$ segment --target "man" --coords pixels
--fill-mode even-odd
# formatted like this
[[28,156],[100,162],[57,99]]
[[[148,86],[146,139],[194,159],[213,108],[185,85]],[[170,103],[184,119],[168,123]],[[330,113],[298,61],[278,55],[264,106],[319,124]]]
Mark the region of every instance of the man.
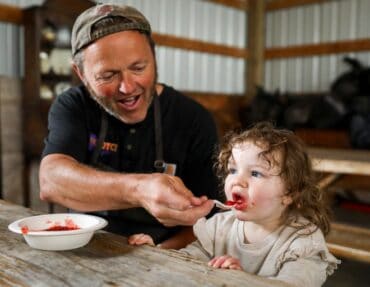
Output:
[[154,44],[149,23],[141,13],[132,7],[111,5],[98,5],[85,11],[77,18],[72,31],[72,43],[73,69],[84,84],[70,89],[57,97],[49,112],[49,133],[46,139],[40,169],[40,199],[60,204],[74,210],[86,212],[97,212],[109,220],[108,230],[128,236],[139,233],[151,234],[155,242],[165,248],[181,248],[193,240],[191,226],[199,218],[209,214],[214,205],[210,199],[220,197],[216,191],[216,180],[212,170],[212,152],[217,143],[217,132],[211,116],[203,107],[166,85],[157,83],[157,73]]

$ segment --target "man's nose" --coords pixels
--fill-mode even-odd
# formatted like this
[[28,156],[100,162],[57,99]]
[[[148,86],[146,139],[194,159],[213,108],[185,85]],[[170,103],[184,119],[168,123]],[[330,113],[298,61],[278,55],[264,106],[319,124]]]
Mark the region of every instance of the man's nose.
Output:
[[128,94],[132,93],[135,89],[135,84],[133,78],[127,72],[123,77],[120,83],[119,90],[121,93]]

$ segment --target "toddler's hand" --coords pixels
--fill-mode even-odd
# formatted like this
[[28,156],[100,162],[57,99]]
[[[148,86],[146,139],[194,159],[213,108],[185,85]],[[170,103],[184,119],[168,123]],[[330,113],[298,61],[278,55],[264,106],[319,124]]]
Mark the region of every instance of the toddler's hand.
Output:
[[128,239],[128,243],[131,245],[140,245],[149,244],[147,245],[155,246],[154,242],[151,236],[146,234],[140,233],[142,234],[137,234],[131,235]]
[[231,269],[238,270],[242,270],[240,262],[237,258],[232,257],[228,255],[224,255],[222,256],[214,257],[213,259],[208,262],[208,265],[216,268]]

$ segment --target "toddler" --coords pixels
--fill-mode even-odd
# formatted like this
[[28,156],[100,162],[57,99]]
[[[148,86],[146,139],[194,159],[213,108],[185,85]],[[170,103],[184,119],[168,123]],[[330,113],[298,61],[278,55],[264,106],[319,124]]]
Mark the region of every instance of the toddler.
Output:
[[[193,228],[197,240],[179,251],[204,261],[214,268],[235,269],[285,282],[293,286],[321,286],[329,275],[335,270],[340,262],[328,250],[324,236],[330,231],[329,206],[324,199],[323,191],[318,189],[310,161],[302,141],[292,131],[275,129],[269,122],[262,122],[241,133],[231,133],[226,136],[215,165],[218,175],[222,181],[227,201],[233,208],[229,211],[217,213],[209,219],[203,218],[199,219]],[[153,240],[147,234],[137,234],[128,239],[131,244],[153,244]]]

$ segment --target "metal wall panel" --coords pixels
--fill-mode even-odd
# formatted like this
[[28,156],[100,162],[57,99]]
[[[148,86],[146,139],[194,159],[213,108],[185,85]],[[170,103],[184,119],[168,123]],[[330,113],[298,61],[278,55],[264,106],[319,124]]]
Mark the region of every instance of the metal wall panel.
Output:
[[[367,24],[370,13],[370,0],[339,0],[317,4],[269,12],[266,19],[266,47],[285,46],[364,38],[370,38],[370,25]],[[246,19],[244,11],[200,0],[108,0],[99,2],[121,3],[134,6],[143,12],[151,23],[154,32],[240,47],[244,47],[246,43]],[[230,93],[244,93],[244,60],[235,58],[158,46],[157,53],[159,80],[180,89],[209,92]],[[355,57],[362,61],[365,65],[370,65],[370,52],[270,60],[265,62],[265,88],[269,90],[278,89],[282,91],[301,92],[314,92],[327,90],[334,79],[347,68],[341,59],[347,55]],[[0,42],[0,74],[10,76],[23,76],[23,29],[11,24],[0,23],[0,38],[8,40]],[[3,3],[23,7],[42,4],[44,0],[0,0]]]
[[[134,6],[144,14],[150,22],[154,32],[220,44],[240,47],[244,47],[246,42],[246,28],[244,11],[227,7],[204,1],[198,0],[121,0],[111,1],[99,1],[105,3],[120,3]],[[161,46],[157,46],[156,52],[157,56],[159,81],[171,85],[181,90],[226,93],[241,94],[244,90],[244,60],[212,54],[184,50]]]
[[0,56],[1,54],[0,61],[0,75],[8,76],[17,78],[21,76],[21,72],[23,63],[22,59],[23,59],[20,53],[20,42],[19,35],[21,29],[16,25],[0,23]]
[[[370,15],[370,1],[366,0],[340,0],[336,1],[331,1],[321,4],[308,5],[296,8],[275,11],[267,13],[266,26],[266,47],[287,46],[366,38],[370,38],[370,27],[368,24],[368,15]],[[282,91],[295,92],[317,92],[326,91],[330,88],[330,84],[342,73],[348,68],[342,61],[343,57],[348,56],[354,57],[362,61],[364,65],[370,65],[370,52],[352,53],[284,59],[266,61],[265,66],[265,88],[272,91],[278,89]]]
[[[0,75],[18,78],[22,77],[24,72],[24,46],[23,27],[16,25],[8,23],[4,23],[0,22],[0,56]],[[9,5],[18,6],[23,8],[34,5],[40,5],[44,0],[0,0],[0,3]]]
[[[245,12],[239,10],[199,0],[109,0],[98,2],[106,3],[127,4],[133,6],[142,11],[151,23],[154,32],[173,35],[181,37],[240,47],[245,47]],[[185,90],[226,93],[242,93],[244,89],[244,60],[211,54],[188,51],[158,46],[157,51],[159,80],[180,89]],[[1,42],[0,47],[0,54],[7,57],[0,57],[0,74],[12,76],[22,76],[23,66],[22,56],[23,50],[20,31],[15,31],[11,24],[0,24],[0,37],[13,40],[18,39],[9,49]],[[22,7],[42,4],[43,0],[0,0],[3,3]],[[9,33],[15,35],[9,37]]]

